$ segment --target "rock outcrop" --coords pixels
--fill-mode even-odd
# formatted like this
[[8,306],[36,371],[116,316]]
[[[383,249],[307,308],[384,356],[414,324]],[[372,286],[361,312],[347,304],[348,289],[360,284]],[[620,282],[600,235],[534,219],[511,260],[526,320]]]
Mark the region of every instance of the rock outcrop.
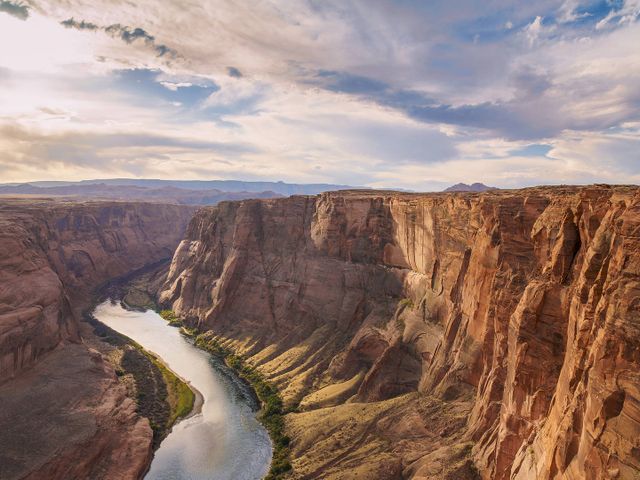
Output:
[[107,281],[149,264],[171,257],[193,212],[192,208],[172,205],[87,202],[83,203],[24,200],[5,200],[0,205],[0,406],[0,478],[136,478],[144,472],[151,455],[151,431],[148,421],[136,415],[135,402],[125,396],[126,390],[117,380],[113,369],[98,352],[88,347],[83,340],[80,318],[82,310],[90,304],[92,291]]
[[[356,478],[357,474],[378,478],[410,478],[559,479],[634,479],[640,474],[640,262],[640,189],[635,187],[553,187],[479,193],[423,194],[353,191],[284,199],[225,203],[198,211],[175,255],[160,299],[193,324],[214,333],[244,354],[280,387],[286,402],[303,412],[290,414],[287,420],[293,439],[293,464],[298,478],[314,478],[314,472],[325,471],[325,478]],[[362,471],[362,458],[369,458],[368,471]]]

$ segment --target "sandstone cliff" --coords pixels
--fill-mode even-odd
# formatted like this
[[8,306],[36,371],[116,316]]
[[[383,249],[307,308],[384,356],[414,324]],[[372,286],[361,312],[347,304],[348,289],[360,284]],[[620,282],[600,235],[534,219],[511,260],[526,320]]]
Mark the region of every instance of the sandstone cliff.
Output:
[[418,195],[387,192],[345,192],[284,199],[227,203],[197,212],[175,254],[161,300],[185,318],[240,350],[280,387],[287,403],[302,412],[289,414],[286,422],[293,438],[294,476],[301,478],[474,478],[478,473],[485,479],[637,479],[640,467],[640,259],[640,192],[636,187],[578,186],[475,193]]
[[171,256],[193,212],[192,208],[154,204],[94,203],[5,200],[0,205],[0,405],[0,478],[137,478],[145,469],[150,457],[151,431],[147,420],[137,416],[134,402],[126,396],[124,387],[118,384],[113,370],[97,351],[91,349],[84,343],[80,320],[81,310],[89,305],[91,292],[106,281]]

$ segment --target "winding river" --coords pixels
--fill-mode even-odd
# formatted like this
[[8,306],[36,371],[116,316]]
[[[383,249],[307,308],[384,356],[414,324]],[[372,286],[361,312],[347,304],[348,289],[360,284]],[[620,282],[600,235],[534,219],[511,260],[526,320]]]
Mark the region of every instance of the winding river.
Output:
[[143,312],[125,310],[118,302],[107,301],[97,306],[94,312],[95,317],[103,323],[132,339],[157,355],[176,373],[188,382],[203,395],[202,411],[177,423],[156,452],[146,479],[163,480],[258,480],[264,477],[268,471],[272,454],[272,446],[267,432],[256,418],[258,403],[250,387],[242,381],[219,359],[197,348],[174,327],[170,327],[158,314],[150,310]]

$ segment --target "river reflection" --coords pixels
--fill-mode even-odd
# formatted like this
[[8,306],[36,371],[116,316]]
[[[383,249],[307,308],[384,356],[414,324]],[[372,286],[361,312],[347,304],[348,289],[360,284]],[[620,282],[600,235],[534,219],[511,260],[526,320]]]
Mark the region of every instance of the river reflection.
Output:
[[139,312],[126,310],[117,303],[107,301],[97,306],[93,315],[103,323],[134,340],[160,357],[172,370],[192,384],[204,397],[201,413],[179,422],[164,440],[156,452],[150,470],[144,479],[173,480],[259,480],[267,474],[271,458],[272,449],[268,434],[256,418],[257,402],[249,387],[216,357],[197,348],[175,328],[170,326],[154,311]]

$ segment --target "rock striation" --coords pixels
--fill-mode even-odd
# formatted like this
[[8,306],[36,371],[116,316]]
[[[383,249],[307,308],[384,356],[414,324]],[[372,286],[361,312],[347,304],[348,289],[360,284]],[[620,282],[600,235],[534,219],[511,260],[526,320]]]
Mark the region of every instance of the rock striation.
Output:
[[160,299],[189,322],[213,333],[244,354],[281,388],[286,403],[301,412],[288,415],[287,422],[293,441],[294,478],[315,478],[321,470],[325,478],[367,478],[600,479],[634,479],[640,472],[640,261],[640,190],[636,187],[591,186],[587,187],[549,187],[477,193],[425,194],[356,191],[220,204],[197,212],[175,254]]
[[82,310],[90,304],[92,291],[109,280],[171,256],[193,212],[193,208],[171,205],[106,202],[64,202],[24,200],[5,200],[0,203],[0,405],[0,478],[138,478],[147,467],[151,453],[151,431],[148,421],[137,415],[135,403],[126,396],[126,389],[118,383],[113,369],[96,350],[89,348],[80,322]]

